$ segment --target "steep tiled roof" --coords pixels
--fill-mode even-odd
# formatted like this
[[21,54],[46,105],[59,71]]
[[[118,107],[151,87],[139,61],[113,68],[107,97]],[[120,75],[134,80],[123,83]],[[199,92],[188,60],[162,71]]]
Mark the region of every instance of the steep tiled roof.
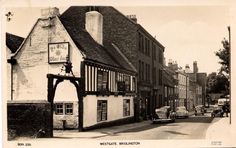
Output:
[[6,33],[6,44],[9,49],[10,49],[12,53],[15,53],[17,49],[18,49],[22,42],[23,42],[24,38],[23,38],[19,36],[14,35],[9,33]]
[[[79,18],[76,19],[76,22],[75,20],[75,16],[74,11],[65,11],[66,15],[61,14],[60,19],[61,21],[64,26],[69,34],[76,45],[81,51],[85,53],[87,59],[88,59],[100,62],[109,65],[125,69],[130,71],[134,71],[130,63],[126,62],[125,60],[117,50],[110,44],[106,44],[106,46],[101,45],[97,43],[83,27],[79,24],[80,22]],[[74,14],[70,15],[70,12]]]

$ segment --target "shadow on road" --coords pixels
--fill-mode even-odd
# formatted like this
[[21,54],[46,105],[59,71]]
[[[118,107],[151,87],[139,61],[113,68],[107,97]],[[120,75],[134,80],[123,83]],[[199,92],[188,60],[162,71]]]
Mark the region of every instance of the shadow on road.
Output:
[[178,119],[177,118],[176,123],[185,122],[200,123],[211,123],[214,118],[205,116],[193,116],[188,118],[182,119]]
[[173,134],[184,135],[190,135],[188,134],[187,134],[175,131],[163,131],[165,132]]
[[116,132],[119,133],[123,133],[134,132],[138,132],[148,130],[159,127],[168,125],[169,126],[178,126],[178,124],[172,123],[159,123],[157,124],[148,124],[140,127],[132,128],[127,130]]

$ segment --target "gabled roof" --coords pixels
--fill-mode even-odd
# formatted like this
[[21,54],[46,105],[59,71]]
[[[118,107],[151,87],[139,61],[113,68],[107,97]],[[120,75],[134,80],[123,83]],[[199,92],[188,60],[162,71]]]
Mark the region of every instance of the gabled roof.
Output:
[[84,28],[79,25],[80,20],[74,20],[74,14],[70,16],[70,15],[67,13],[71,11],[66,11],[67,15],[61,15],[60,19],[62,23],[74,42],[77,47],[84,53],[86,57],[84,58],[91,60],[99,62],[116,67],[125,69],[126,70],[136,72],[130,64],[130,63],[125,60],[124,58],[111,44],[105,44],[108,46],[105,46],[98,44]]
[[8,33],[6,33],[6,43],[7,47],[11,50],[11,53],[15,53],[16,51],[20,46],[24,40],[24,38],[19,36]]

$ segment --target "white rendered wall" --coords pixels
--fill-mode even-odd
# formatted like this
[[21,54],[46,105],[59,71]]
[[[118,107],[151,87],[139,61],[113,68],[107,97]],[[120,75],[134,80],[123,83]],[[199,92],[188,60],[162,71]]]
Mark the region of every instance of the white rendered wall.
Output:
[[[88,96],[84,97],[84,127],[88,127],[99,123],[112,121],[125,118],[134,116],[134,106],[133,97],[127,96],[114,96],[112,95],[108,97],[109,96],[104,96],[86,95]],[[97,101],[100,100],[107,100],[107,119],[108,120],[104,121],[97,122]],[[126,99],[130,99],[130,116],[123,116],[123,100]]]
[[[16,57],[17,61],[17,65],[14,68],[14,85],[13,83],[14,90],[14,94],[13,96],[14,100],[47,100],[47,77],[46,77],[48,73],[54,74],[58,74],[61,70],[62,64],[48,64],[48,43],[61,42],[69,42],[70,50],[70,59],[73,65],[73,71],[75,76],[80,76],[80,66],[82,59],[82,55],[75,45],[65,29],[58,18],[53,18],[55,26],[51,27],[52,28],[46,27],[42,27],[43,21],[39,20],[31,33],[29,38],[25,42],[22,48],[19,52]],[[67,92],[72,92],[71,88],[66,88],[62,91],[68,96],[67,99],[74,96]]]

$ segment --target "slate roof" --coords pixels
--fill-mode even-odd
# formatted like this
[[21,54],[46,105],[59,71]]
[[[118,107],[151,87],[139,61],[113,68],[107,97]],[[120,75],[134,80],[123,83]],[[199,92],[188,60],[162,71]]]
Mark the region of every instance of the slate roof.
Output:
[[6,43],[7,47],[11,50],[11,53],[15,53],[16,51],[20,46],[24,40],[24,38],[19,36],[8,33],[6,33]]
[[86,30],[79,25],[79,20],[75,21],[74,17],[74,13],[73,15],[67,14],[71,11],[66,11],[66,15],[61,14],[60,19],[61,21],[64,26],[74,42],[79,49],[86,55],[86,59],[88,59],[99,62],[116,67],[124,69],[129,71],[133,71],[134,72],[133,68],[128,64],[131,64],[125,61],[125,60],[120,54],[111,44],[107,44],[107,46],[103,46],[97,43]]

